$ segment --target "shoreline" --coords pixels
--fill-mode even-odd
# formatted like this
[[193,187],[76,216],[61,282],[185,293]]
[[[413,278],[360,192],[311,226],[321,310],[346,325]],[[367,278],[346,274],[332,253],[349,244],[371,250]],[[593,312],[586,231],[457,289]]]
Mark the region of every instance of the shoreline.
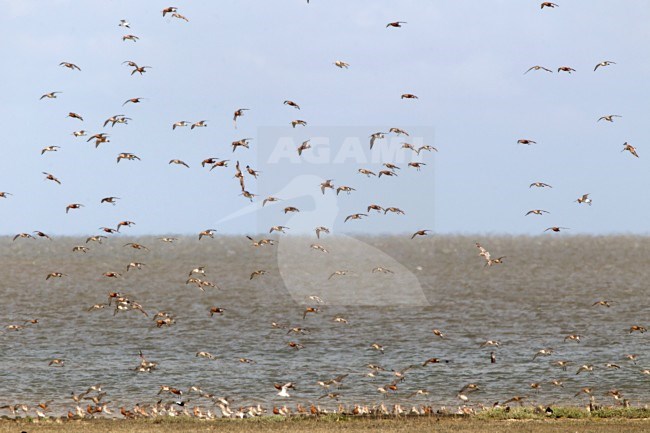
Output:
[[[147,409],[146,405],[141,406],[137,405],[131,410],[113,409],[109,412],[106,406],[96,406],[88,405],[88,413],[77,412],[59,416],[44,413],[36,408],[37,416],[32,416],[28,412],[23,415],[17,412],[13,415],[0,415],[0,423],[24,422],[29,423],[56,423],[108,421],[126,421],[164,423],[173,422],[273,422],[314,421],[389,420],[418,419],[452,420],[467,419],[488,421],[541,420],[586,420],[625,419],[650,420],[650,406],[627,407],[599,406],[594,408],[570,406],[520,406],[516,407],[504,406],[496,408],[473,408],[469,406],[460,406],[455,413],[443,407],[436,411],[429,406],[407,408],[396,404],[390,408],[383,406],[357,411],[362,408],[356,405],[352,411],[340,407],[338,411],[323,410],[310,412],[307,407],[298,405],[295,413],[285,406],[268,410],[260,406],[242,407],[236,411],[226,407],[217,412],[219,405],[213,411],[197,406],[175,409],[172,404],[167,411],[156,412]],[[107,411],[102,412],[101,407]]]
[[473,415],[383,416],[354,416],[334,414],[319,416],[267,416],[243,419],[218,418],[210,420],[184,416],[129,419],[92,418],[67,420],[33,419],[0,419],[0,433],[22,431],[29,432],[58,432],[62,433],[83,432],[158,433],[162,431],[185,432],[209,431],[232,432],[298,431],[321,432],[341,431],[350,432],[361,431],[386,432],[393,431],[416,432],[494,432],[504,433],[525,431],[533,433],[562,432],[570,428],[572,432],[587,433],[623,432],[640,433],[650,430],[650,408],[601,409],[592,413],[584,409],[574,408],[557,408],[554,414],[550,416],[533,408],[526,407],[510,410],[486,410]]

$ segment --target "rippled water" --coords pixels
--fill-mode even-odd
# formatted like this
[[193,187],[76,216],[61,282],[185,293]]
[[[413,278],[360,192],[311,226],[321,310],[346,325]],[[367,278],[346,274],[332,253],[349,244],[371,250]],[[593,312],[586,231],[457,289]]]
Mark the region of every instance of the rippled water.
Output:
[[[277,245],[254,248],[246,238],[217,237],[200,241],[186,236],[171,245],[154,238],[108,238],[102,245],[77,238],[57,238],[51,241],[0,238],[0,326],[0,404],[35,403],[52,399],[55,413],[75,407],[69,396],[101,382],[113,407],[158,401],[161,384],[187,390],[192,384],[218,396],[230,396],[237,405],[260,403],[267,406],[315,401],[323,406],[336,406],[316,382],[349,373],[339,392],[342,403],[403,403],[459,406],[458,392],[466,383],[479,383],[481,390],[468,395],[470,404],[490,404],[523,394],[532,403],[586,405],[587,395],[574,396],[582,387],[592,387],[597,401],[612,405],[614,401],[604,393],[617,388],[633,405],[650,403],[650,376],[641,371],[650,368],[649,334],[629,333],[630,325],[650,326],[648,267],[650,239],[634,237],[548,237],[426,237],[325,238],[318,241],[329,253],[310,249],[316,238],[281,237]],[[87,312],[90,305],[108,302],[107,294],[115,290],[142,304],[149,318],[137,311],[117,312],[110,308]],[[368,378],[370,362],[395,371],[413,365],[395,392],[386,398],[376,390],[397,378],[389,371]],[[190,269],[206,266],[206,278],[220,287],[201,290],[185,283]],[[478,240],[497,257],[506,255],[505,264],[485,268],[474,242]],[[177,322],[173,326],[157,328],[152,318],[157,311],[171,312]],[[138,373],[139,351],[160,365],[152,373]],[[277,397],[273,383],[295,382],[291,398]],[[309,332],[300,336],[271,326],[271,322],[306,328]],[[324,298],[319,313],[302,316],[306,306],[319,306],[308,295]],[[4,327],[37,318],[39,323],[14,332]],[[182,397],[209,408],[209,401],[187,393]],[[573,361],[567,372],[551,364],[560,359]],[[487,339],[500,341],[500,348],[478,348]],[[554,348],[552,356],[532,358],[541,348]],[[122,246],[134,241],[149,247],[149,252]],[[575,374],[581,364],[594,364],[594,372]],[[209,317],[210,306],[225,307],[225,314]],[[389,267],[395,274],[371,273],[375,266]],[[450,361],[420,367],[431,356]],[[88,245],[89,253],[72,253],[74,245]],[[591,305],[601,299],[613,300],[611,308]],[[54,357],[64,359],[65,367],[47,366]],[[141,270],[125,268],[130,261],[146,263]],[[211,352],[217,360],[195,357],[197,351]],[[581,342],[563,341],[569,333],[582,335]],[[103,277],[108,270],[123,273],[119,279]],[[286,346],[289,340],[305,345],[301,351]],[[430,395],[409,397],[417,389],[427,389]],[[52,271],[64,272],[65,277],[44,279]],[[251,280],[251,271],[266,269],[266,274]],[[551,379],[563,380],[563,388],[549,384]],[[383,354],[369,347],[380,343],[385,349]],[[543,384],[538,392],[529,387],[534,381]],[[329,277],[336,270],[349,270],[348,274]],[[624,357],[629,354],[639,355],[636,364]],[[605,369],[605,363],[616,363],[621,369]],[[447,338],[436,337],[431,330],[440,329]],[[344,317],[349,324],[333,322],[333,317]],[[253,359],[255,364],[239,363],[239,358]],[[496,363],[490,363],[490,351],[496,352]]]

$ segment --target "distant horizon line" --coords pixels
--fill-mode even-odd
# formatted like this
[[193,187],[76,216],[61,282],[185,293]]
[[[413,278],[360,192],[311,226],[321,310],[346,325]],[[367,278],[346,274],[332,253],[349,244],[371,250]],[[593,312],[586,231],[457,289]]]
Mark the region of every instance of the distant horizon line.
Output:
[[[542,237],[583,238],[631,237],[650,238],[650,233],[622,232],[598,233],[575,233],[563,232],[561,235],[543,232],[536,234],[497,232],[488,233],[450,232],[436,232],[432,230],[432,233],[426,236],[418,236],[417,239],[424,239],[434,237],[471,237],[534,238]],[[320,239],[352,237],[371,238],[400,238],[413,236],[413,232],[388,233],[375,233],[357,232],[355,233],[337,233],[322,235]],[[295,234],[289,233],[276,234],[265,232],[256,232],[252,231],[240,233],[215,233],[215,238],[237,238],[249,236],[254,237],[265,236],[301,238],[311,238],[315,236],[305,233],[299,233]],[[199,232],[195,233],[156,233],[140,234],[118,233],[104,235],[109,239],[113,237],[125,238],[129,237],[156,238],[168,237],[187,238],[198,238]],[[73,238],[97,236],[102,234],[58,234],[53,232],[47,233],[49,237],[66,238]],[[11,239],[19,233],[12,234],[0,234],[0,239],[5,238]]]

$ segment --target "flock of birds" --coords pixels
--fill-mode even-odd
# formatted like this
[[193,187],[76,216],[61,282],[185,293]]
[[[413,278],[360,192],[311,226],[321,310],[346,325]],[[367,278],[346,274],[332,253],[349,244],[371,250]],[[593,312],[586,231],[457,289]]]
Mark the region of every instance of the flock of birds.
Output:
[[[184,391],[180,387],[161,385],[157,393],[160,397],[157,403],[137,404],[132,408],[112,407],[101,384],[97,384],[80,393],[71,393],[71,408],[64,417],[75,419],[119,415],[126,418],[185,415],[201,418],[258,416],[271,413],[281,415],[317,415],[333,411],[358,415],[371,414],[406,414],[427,415],[436,413],[430,405],[425,404],[405,406],[400,403],[389,405],[386,399],[399,391],[408,380],[409,373],[436,364],[450,361],[433,357],[400,369],[385,368],[378,364],[368,364],[366,376],[385,379],[386,383],[376,388],[376,393],[384,399],[375,405],[356,404],[351,406],[339,404],[349,373],[316,382],[324,394],[317,400],[304,404],[298,403],[293,410],[287,404],[268,408],[261,404],[236,407],[231,399],[211,393],[195,385]],[[110,291],[104,301],[85,307],[88,312],[112,308],[113,315],[134,311],[152,319],[157,328],[174,326],[178,318],[171,312],[159,311],[151,315],[139,300],[121,291]],[[280,201],[282,197],[269,196],[262,199],[250,191],[246,183],[248,179],[256,179],[262,174],[248,165],[242,168],[239,160],[209,157],[200,162],[201,167],[209,170],[224,169],[234,165],[234,175],[239,185],[237,193],[249,201],[262,201],[262,206]],[[99,231],[71,249],[73,253],[88,254],[110,237],[121,233],[136,222],[125,220],[114,225],[98,227]],[[32,415],[42,418],[50,417],[52,401],[31,405],[15,403],[0,407],[15,416]],[[205,266],[198,266],[188,272],[186,283],[202,291],[219,288],[217,283],[207,279]],[[286,342],[287,347],[296,352],[305,348],[297,339],[309,331],[303,327],[274,322],[269,326],[297,338]],[[469,406],[470,396],[481,389],[478,383],[468,383],[456,393],[460,404],[456,412],[468,414],[484,406]],[[344,223],[368,217],[371,212],[405,215],[401,208],[369,204],[364,211],[346,215]],[[369,177],[397,177],[401,167],[385,161],[379,171],[358,167],[358,174]],[[110,134],[106,132],[93,133],[81,128],[71,133],[75,138],[93,142],[95,148],[110,142]],[[312,186],[325,194],[355,193],[356,188],[346,185],[335,185],[331,178]],[[322,312],[326,303],[320,296],[312,295],[302,313],[303,321]],[[369,148],[390,134],[408,138],[409,132],[393,126],[387,131],[372,132],[369,137]],[[154,372],[160,365],[140,352],[133,370],[139,373]],[[274,392],[278,397],[289,399],[297,383],[269,383],[269,393]],[[314,228],[315,241],[308,248],[328,254],[330,250],[320,243],[321,237],[330,233],[330,227],[320,226]],[[494,257],[483,245],[475,243],[486,267],[503,264],[505,256]],[[128,125],[132,118],[123,113],[109,116],[103,123],[102,128]],[[181,120],[170,125],[172,130],[188,127],[192,130],[209,126],[207,120]],[[4,333],[24,331],[27,327],[39,327],[39,319],[31,319],[24,322],[4,325]],[[575,375],[588,374],[597,368],[619,369],[620,365],[608,362],[604,367],[586,363],[575,367]],[[39,230],[15,234],[13,241],[40,238],[53,241],[49,235]],[[130,75],[144,75],[152,67],[127,60],[122,63],[130,68]],[[434,146],[426,145],[417,147],[405,141],[402,147],[418,156],[423,152],[438,152]],[[189,19],[180,13],[177,7],[168,7],[162,10],[162,16],[189,23]],[[232,156],[248,149],[252,138],[241,138],[232,142]],[[274,246],[278,239],[247,237],[255,248]],[[527,395],[516,395],[492,406],[507,407],[511,404],[525,404]],[[217,228],[206,228],[196,234],[198,241],[204,242],[217,234]],[[594,388],[587,387],[577,391],[576,396],[588,395],[592,409],[596,405]],[[629,405],[629,401],[616,389],[606,392],[617,404]],[[227,314],[227,307],[210,305],[205,314],[211,317]],[[147,264],[133,260],[124,266],[124,273],[141,270]],[[116,155],[116,161],[139,161],[140,157],[133,153],[122,152]],[[249,108],[236,108],[232,118],[234,129]],[[123,247],[147,253],[150,248],[137,242],[127,242]],[[121,199],[117,196],[97,197],[100,204],[117,205]],[[74,63],[63,61],[58,65],[75,73],[83,73],[82,68]],[[631,324],[627,330],[628,334],[643,334],[648,330],[640,324]],[[47,365],[52,368],[66,368],[66,359],[54,357]],[[50,280],[66,278],[68,274],[53,269],[43,279]],[[532,356],[533,360],[554,354],[553,348],[542,348]],[[407,399],[430,395],[426,388],[409,391]],[[64,91],[52,91],[42,94],[41,100],[56,100]],[[295,150],[300,157],[312,147],[308,138]],[[424,161],[412,161],[405,167],[418,171],[427,167]],[[382,355],[385,349],[379,342],[368,342],[368,348]],[[284,234],[291,228],[281,225],[273,225],[268,232]],[[52,173],[42,172],[45,180],[61,185],[62,181]],[[144,97],[132,97],[123,102],[123,107],[144,102]],[[597,300],[593,308],[609,308],[615,302],[608,300]],[[123,273],[112,270],[101,274],[108,279],[123,278]],[[501,343],[495,340],[486,340],[479,347],[497,349]],[[218,356],[205,351],[198,351],[194,357],[215,360]],[[389,30],[403,28],[408,22],[394,21],[385,25]],[[579,204],[592,205],[589,192],[574,200]],[[69,203],[64,212],[79,211],[85,206],[81,203]],[[409,235],[410,239],[429,235],[433,230],[421,229]],[[51,145],[40,149],[41,155],[59,151],[61,146]],[[571,361],[560,360],[552,363],[565,372],[571,365]],[[268,270],[256,269],[250,273],[250,280],[263,277]],[[124,34],[121,41],[137,43],[141,38],[133,34]],[[593,71],[617,64],[607,59],[596,64]],[[635,147],[625,141],[622,149],[639,158]],[[371,273],[393,274],[393,270],[377,265]],[[580,343],[581,335],[571,334],[564,337],[565,342]],[[351,63],[337,59],[333,64],[340,69],[350,69]],[[281,104],[296,110],[301,110],[299,103],[287,99]],[[190,168],[190,164],[175,157],[168,164]],[[612,122],[621,115],[610,114],[601,116],[597,121]],[[295,119],[290,122],[292,128],[307,126],[307,120]],[[553,73],[552,69],[536,65],[523,72],[540,71]],[[532,138],[520,138],[517,143],[525,146],[538,144]],[[81,113],[69,112],[67,117],[79,122],[85,122]],[[549,184],[535,180],[529,188],[553,188]],[[543,209],[533,209],[524,214],[540,216],[550,213]],[[575,73],[575,69],[568,66],[559,66],[556,73]],[[328,279],[346,275],[348,270],[333,270]],[[300,212],[297,207],[288,205],[281,210],[285,214]],[[404,92],[400,99],[417,101],[419,96]],[[337,316],[331,320],[342,325],[348,325],[348,318]],[[433,328],[432,334],[444,340],[447,332]],[[179,240],[173,237],[163,237],[159,241],[170,245]],[[126,30],[131,28],[131,24],[122,18],[117,25]],[[568,227],[550,226],[543,231],[560,232]],[[542,2],[541,9],[558,7],[556,3]],[[636,365],[639,356],[630,353],[626,358]],[[537,392],[543,383],[530,383],[530,389]],[[255,360],[240,357],[239,363],[254,364]],[[325,402],[337,402],[336,409],[327,409]],[[12,194],[2,190],[0,198],[8,199]],[[489,362],[496,363],[496,352],[492,350]],[[552,380],[552,386],[563,387],[561,380]],[[640,373],[650,376],[650,369],[640,369]]]

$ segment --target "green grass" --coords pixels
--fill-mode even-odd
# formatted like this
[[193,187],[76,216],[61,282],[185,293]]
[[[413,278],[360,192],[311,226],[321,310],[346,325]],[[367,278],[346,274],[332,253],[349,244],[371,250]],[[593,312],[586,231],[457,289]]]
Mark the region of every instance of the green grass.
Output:
[[514,408],[508,411],[504,409],[490,409],[479,413],[475,416],[477,419],[510,420],[539,419],[583,419],[614,418],[637,419],[650,419],[650,409],[642,408],[603,408],[596,410],[590,412],[583,408],[573,407],[559,407],[553,408],[553,414],[546,414],[543,408],[521,407],[523,408]]

